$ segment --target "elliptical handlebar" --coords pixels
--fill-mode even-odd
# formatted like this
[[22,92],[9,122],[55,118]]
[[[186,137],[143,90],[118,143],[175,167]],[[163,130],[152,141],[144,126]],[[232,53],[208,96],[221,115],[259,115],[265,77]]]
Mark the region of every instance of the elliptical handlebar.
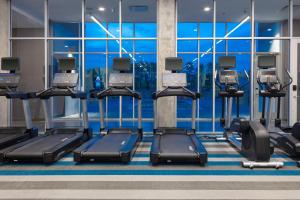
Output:
[[293,78],[292,78],[290,73],[287,69],[286,72],[289,78],[289,82],[282,86],[281,89],[282,90],[291,85],[293,81]]
[[243,85],[239,86],[239,88],[243,88],[247,85],[249,84],[250,78],[250,77],[247,71],[245,70],[247,69],[244,69],[244,73],[247,80]]
[[217,79],[218,75],[217,77],[218,72],[216,69],[215,74],[215,76],[214,77],[216,86],[221,90],[222,90],[222,86],[218,78]]

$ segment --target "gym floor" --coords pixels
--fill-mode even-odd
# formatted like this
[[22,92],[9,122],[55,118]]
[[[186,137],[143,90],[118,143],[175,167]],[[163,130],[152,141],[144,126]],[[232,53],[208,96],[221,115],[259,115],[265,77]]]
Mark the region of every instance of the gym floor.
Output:
[[207,167],[202,167],[194,165],[163,165],[152,167],[149,161],[149,152],[151,144],[152,135],[146,135],[139,147],[131,163],[127,165],[123,165],[114,163],[93,163],[77,164],[73,162],[73,158],[71,154],[59,161],[51,165],[35,164],[2,164],[0,167],[0,199],[120,199],[300,199],[300,170],[294,161],[283,154],[284,153],[277,149],[272,158],[273,161],[283,161],[285,166],[281,169],[245,169],[240,166],[240,162],[245,160],[237,151],[226,142],[217,142],[214,140],[204,140],[203,142],[209,153],[209,161]]

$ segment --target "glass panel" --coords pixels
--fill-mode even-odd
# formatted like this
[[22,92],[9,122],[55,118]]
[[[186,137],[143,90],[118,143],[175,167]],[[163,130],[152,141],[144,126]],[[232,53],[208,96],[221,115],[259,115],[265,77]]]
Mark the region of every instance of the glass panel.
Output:
[[[76,70],[79,75],[79,87],[81,84],[81,74],[82,64],[81,59],[82,61],[81,50],[81,40],[49,40],[49,48],[50,52],[49,63],[50,74],[49,79],[49,86],[53,80],[54,74],[60,72],[58,68],[58,59],[66,57],[74,57],[76,60]],[[54,118],[59,117],[78,118],[80,110],[80,103],[78,99],[73,99],[69,97],[53,97],[53,104],[53,116]]]
[[264,37],[273,36],[271,37],[288,36],[289,34],[288,20],[289,18],[289,1],[287,0],[272,0],[271,5],[272,3],[271,7],[269,1],[255,1],[255,36],[260,37]]
[[11,19],[12,37],[43,37],[44,35],[44,1],[36,0],[12,0],[11,3]]
[[[82,19],[81,16],[81,0],[63,0],[65,1],[57,0],[49,0],[49,27],[50,36],[57,37],[81,37],[81,23]],[[66,14],[66,10],[68,11]]]
[[[108,106],[107,110],[107,114],[108,118],[119,118],[119,97],[111,97],[107,99],[109,100],[108,101],[107,106]],[[109,74],[113,71],[112,69],[113,63],[113,59],[119,57],[119,54],[109,54],[108,57],[108,74]]]
[[177,34],[178,38],[189,37],[197,37],[198,35],[198,27],[197,23],[178,23],[177,28]]
[[125,53],[131,52],[132,54],[133,50],[133,45],[135,41],[133,40],[122,40],[122,53],[127,54]]
[[213,86],[212,88],[213,78],[213,55],[211,54],[200,54],[200,59],[199,80],[199,91],[201,95],[199,102],[199,112],[198,117],[201,118],[207,118],[211,119],[212,117],[212,104],[213,104],[212,100]]
[[196,40],[178,40],[177,45],[178,45],[177,47],[177,51],[180,52],[198,52],[198,41]]
[[[156,91],[156,73],[157,61],[156,54],[142,54],[136,53],[135,58],[136,59],[135,64],[135,89],[141,94],[142,98],[142,114],[143,118],[152,118],[153,116],[153,106],[152,93]],[[134,115],[137,116],[137,113]]]
[[152,37],[156,37],[156,31],[157,33],[156,26],[157,15],[156,12],[157,8],[156,4],[156,0],[139,0],[137,4],[137,0],[123,0],[122,3],[122,21],[123,25],[121,26],[125,29],[122,29],[122,35],[125,37],[135,37],[139,38]]
[[[178,57],[182,57],[184,63],[182,72],[187,73],[187,79],[188,83],[187,88],[193,91],[200,91],[201,97],[198,103],[197,110],[197,114],[198,118],[212,118],[212,54],[199,54],[200,60],[198,60],[198,54],[196,53],[194,54],[178,54]],[[192,107],[191,105],[192,101],[190,99],[178,97],[177,100],[177,118],[191,118]],[[210,122],[206,123],[199,122],[197,125],[197,131],[211,131],[212,125]],[[177,124],[185,126],[190,127],[190,122],[181,122]],[[198,66],[200,67],[198,70]]]
[[85,25],[86,29],[84,30],[86,31],[85,35],[86,37],[113,38],[119,38],[119,1],[117,0],[86,0],[86,6]]
[[218,37],[225,37],[223,38],[232,37],[250,37],[251,35],[251,1],[249,0],[228,0],[224,1],[220,0],[217,0],[217,5],[216,20],[219,24],[219,22],[224,23],[216,26],[216,32]]
[[[95,54],[88,54],[90,53],[85,54],[85,91],[89,92],[89,91],[94,89],[101,90],[105,89],[106,83],[106,54],[102,54],[95,52],[93,53]],[[99,115],[98,100],[96,99],[89,99],[88,104],[88,111],[92,118],[93,117],[98,117]],[[104,111],[106,108],[106,102],[104,102],[103,104]],[[91,49],[89,49],[90,48],[86,46],[86,51],[91,51]]]
[[[187,77],[187,88],[192,91],[197,91],[198,77],[198,54],[196,53],[194,54],[178,54],[178,57],[181,57],[183,60],[183,68],[181,71],[182,73],[186,73]],[[181,97],[177,97],[177,118],[191,118],[192,108],[192,100],[189,98]],[[191,124],[190,122],[189,125]]]
[[129,38],[134,37],[134,23],[122,23],[122,37],[124,37]]
[[280,52],[281,44],[281,40],[274,40],[270,39],[268,40],[256,40],[255,45],[256,43],[256,52]]
[[251,50],[251,40],[228,40],[226,41],[228,44],[227,43],[228,47],[228,52],[249,52],[250,54]]
[[293,33],[294,31],[293,35],[299,37],[300,35],[300,0],[294,0],[293,3],[294,4],[293,7]]
[[101,52],[105,53],[106,51],[106,45],[107,41],[101,40],[86,40],[85,43],[85,51],[88,52]]
[[[254,62],[255,69],[255,77],[258,69],[257,64],[257,56],[262,55],[275,55],[277,60],[276,61],[277,74],[282,83],[286,83],[289,81],[287,76],[286,71],[289,66],[289,40],[256,40],[255,45],[256,43],[256,54]],[[258,90],[255,90],[255,118],[260,118],[260,116],[262,109],[262,99],[258,94]],[[282,98],[281,102],[282,108],[283,108],[281,114],[283,115],[281,116],[284,124],[287,119],[288,119],[288,95],[285,96],[287,97]],[[255,88],[259,88],[256,82],[255,84]]]
[[[20,58],[20,73],[21,77],[20,84],[18,89],[21,91],[25,91],[29,92],[34,91],[39,91],[44,89],[44,64],[45,60],[44,55],[44,40],[12,40],[11,44],[12,46],[12,56]],[[22,104],[20,100],[13,99],[11,109],[12,107],[12,117],[13,125],[15,121],[16,122],[24,121],[24,116]],[[43,120],[44,118],[42,105],[40,99],[32,99],[30,105],[33,120]],[[30,49],[30,51],[27,50]]]
[[205,22],[204,23],[200,23],[200,37],[213,37],[213,23]]
[[[133,88],[142,94],[142,118],[153,118],[153,104],[151,95],[156,89],[156,64],[157,40],[139,40],[127,39],[122,41],[122,49],[123,57],[128,57],[132,59],[134,65],[135,75],[135,88]],[[157,38],[157,0],[143,0],[139,1],[133,0],[122,0],[122,36],[128,38]],[[125,114],[129,117],[132,117],[132,107],[128,105],[133,105],[132,100],[127,100],[127,108],[125,104],[122,108],[128,110],[129,114]],[[135,117],[137,117],[137,101],[135,101]]]
[[156,40],[136,40],[135,43],[135,51],[138,52],[149,52],[156,53],[156,44],[157,44]]
[[200,40],[200,52],[205,53],[212,53],[213,45],[213,40]]
[[[182,0],[178,0],[177,3],[178,9],[177,7],[178,12],[177,14],[178,16],[177,35],[179,38],[184,37],[198,37],[199,35],[202,37],[211,37],[212,33],[213,27],[211,22],[213,21],[213,1],[207,0],[197,1],[199,0],[188,0],[190,1]],[[201,22],[200,24],[198,23]]]

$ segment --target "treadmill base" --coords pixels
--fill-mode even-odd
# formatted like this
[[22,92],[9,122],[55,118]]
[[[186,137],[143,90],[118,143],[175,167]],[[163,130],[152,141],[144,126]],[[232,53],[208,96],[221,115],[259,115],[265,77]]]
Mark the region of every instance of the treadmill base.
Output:
[[283,167],[284,166],[283,162],[260,162],[248,161],[244,161],[243,163],[242,161],[242,166],[246,168],[251,168],[249,169],[258,168],[274,168],[278,169]]

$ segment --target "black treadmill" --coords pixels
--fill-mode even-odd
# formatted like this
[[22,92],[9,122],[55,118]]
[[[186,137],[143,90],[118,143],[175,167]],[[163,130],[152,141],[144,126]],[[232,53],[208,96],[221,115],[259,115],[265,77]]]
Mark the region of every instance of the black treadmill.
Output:
[[[300,122],[296,122],[292,127],[281,127],[281,121],[280,116],[281,98],[285,97],[287,87],[292,83],[292,79],[288,71],[287,74],[289,77],[289,82],[285,84],[282,83],[277,76],[276,63],[276,56],[272,55],[266,56],[258,56],[258,66],[259,68],[257,76],[257,81],[260,87],[259,95],[263,98],[262,115],[260,121],[263,125],[265,125],[270,134],[271,142],[277,147],[281,149],[285,152],[292,157],[297,157],[299,160],[300,154]],[[277,99],[277,115],[275,119],[275,123],[276,124],[272,125],[272,109],[276,99]],[[268,108],[266,111],[266,99],[268,99]],[[300,163],[298,160],[298,165],[300,168]],[[265,118],[265,113],[268,115]]]
[[[182,73],[174,73],[182,69],[182,58],[177,58],[171,57],[165,59],[165,66],[166,70],[172,71],[172,73],[163,73],[163,86],[166,87],[164,90],[153,93],[154,107],[154,134],[151,149],[150,155],[150,159],[153,165],[160,163],[167,162],[173,162],[198,163],[203,166],[207,161],[207,152],[205,148],[201,142],[196,136],[195,132],[196,124],[196,104],[197,98],[200,98],[200,94],[191,91],[185,88],[186,84],[186,74]],[[170,127],[158,127],[157,102],[158,98],[167,97],[169,96],[181,96],[193,99],[192,100],[192,129],[188,130],[182,128]]]
[[18,58],[9,57],[5,57],[1,59],[1,70],[6,70],[11,73],[0,73],[0,96],[6,97],[8,99],[21,99],[23,104],[23,108],[25,117],[26,127],[0,127],[0,149],[2,149],[30,138],[37,136],[38,130],[32,126],[31,115],[29,104],[30,95],[26,93],[17,90],[19,85],[20,79],[20,75],[15,72],[20,70],[20,62]]
[[[53,80],[51,88],[42,91],[35,94],[35,97],[41,99],[44,107],[46,126],[46,132],[42,135],[36,137],[9,147],[0,151],[0,161],[21,161],[38,162],[51,163],[56,161],[86,141],[91,137],[91,131],[88,127],[86,97],[86,93],[73,89],[77,86],[78,80],[78,73],[71,73],[75,68],[75,58],[64,58],[59,60],[59,69],[63,73],[56,73]],[[83,123],[84,128],[53,128],[52,125],[51,113],[48,107],[50,98],[55,96],[62,96],[64,97],[69,96],[72,98],[78,98],[82,101]]]
[[[129,58],[115,58],[113,61],[113,71],[118,71],[121,73],[111,73],[109,77],[109,88],[103,91],[91,91],[91,98],[99,98],[100,122],[100,134],[91,140],[81,146],[74,151],[74,161],[78,162],[97,161],[102,161],[109,162],[114,161],[126,163],[130,162],[132,157],[142,138],[141,117],[141,95],[135,91],[128,88],[133,86],[133,78],[132,74],[127,72],[131,70],[131,63]],[[138,129],[122,128],[122,113],[120,113],[120,127],[118,128],[105,129],[104,124],[103,99],[115,96],[119,97],[126,96],[134,98],[138,100]]]

